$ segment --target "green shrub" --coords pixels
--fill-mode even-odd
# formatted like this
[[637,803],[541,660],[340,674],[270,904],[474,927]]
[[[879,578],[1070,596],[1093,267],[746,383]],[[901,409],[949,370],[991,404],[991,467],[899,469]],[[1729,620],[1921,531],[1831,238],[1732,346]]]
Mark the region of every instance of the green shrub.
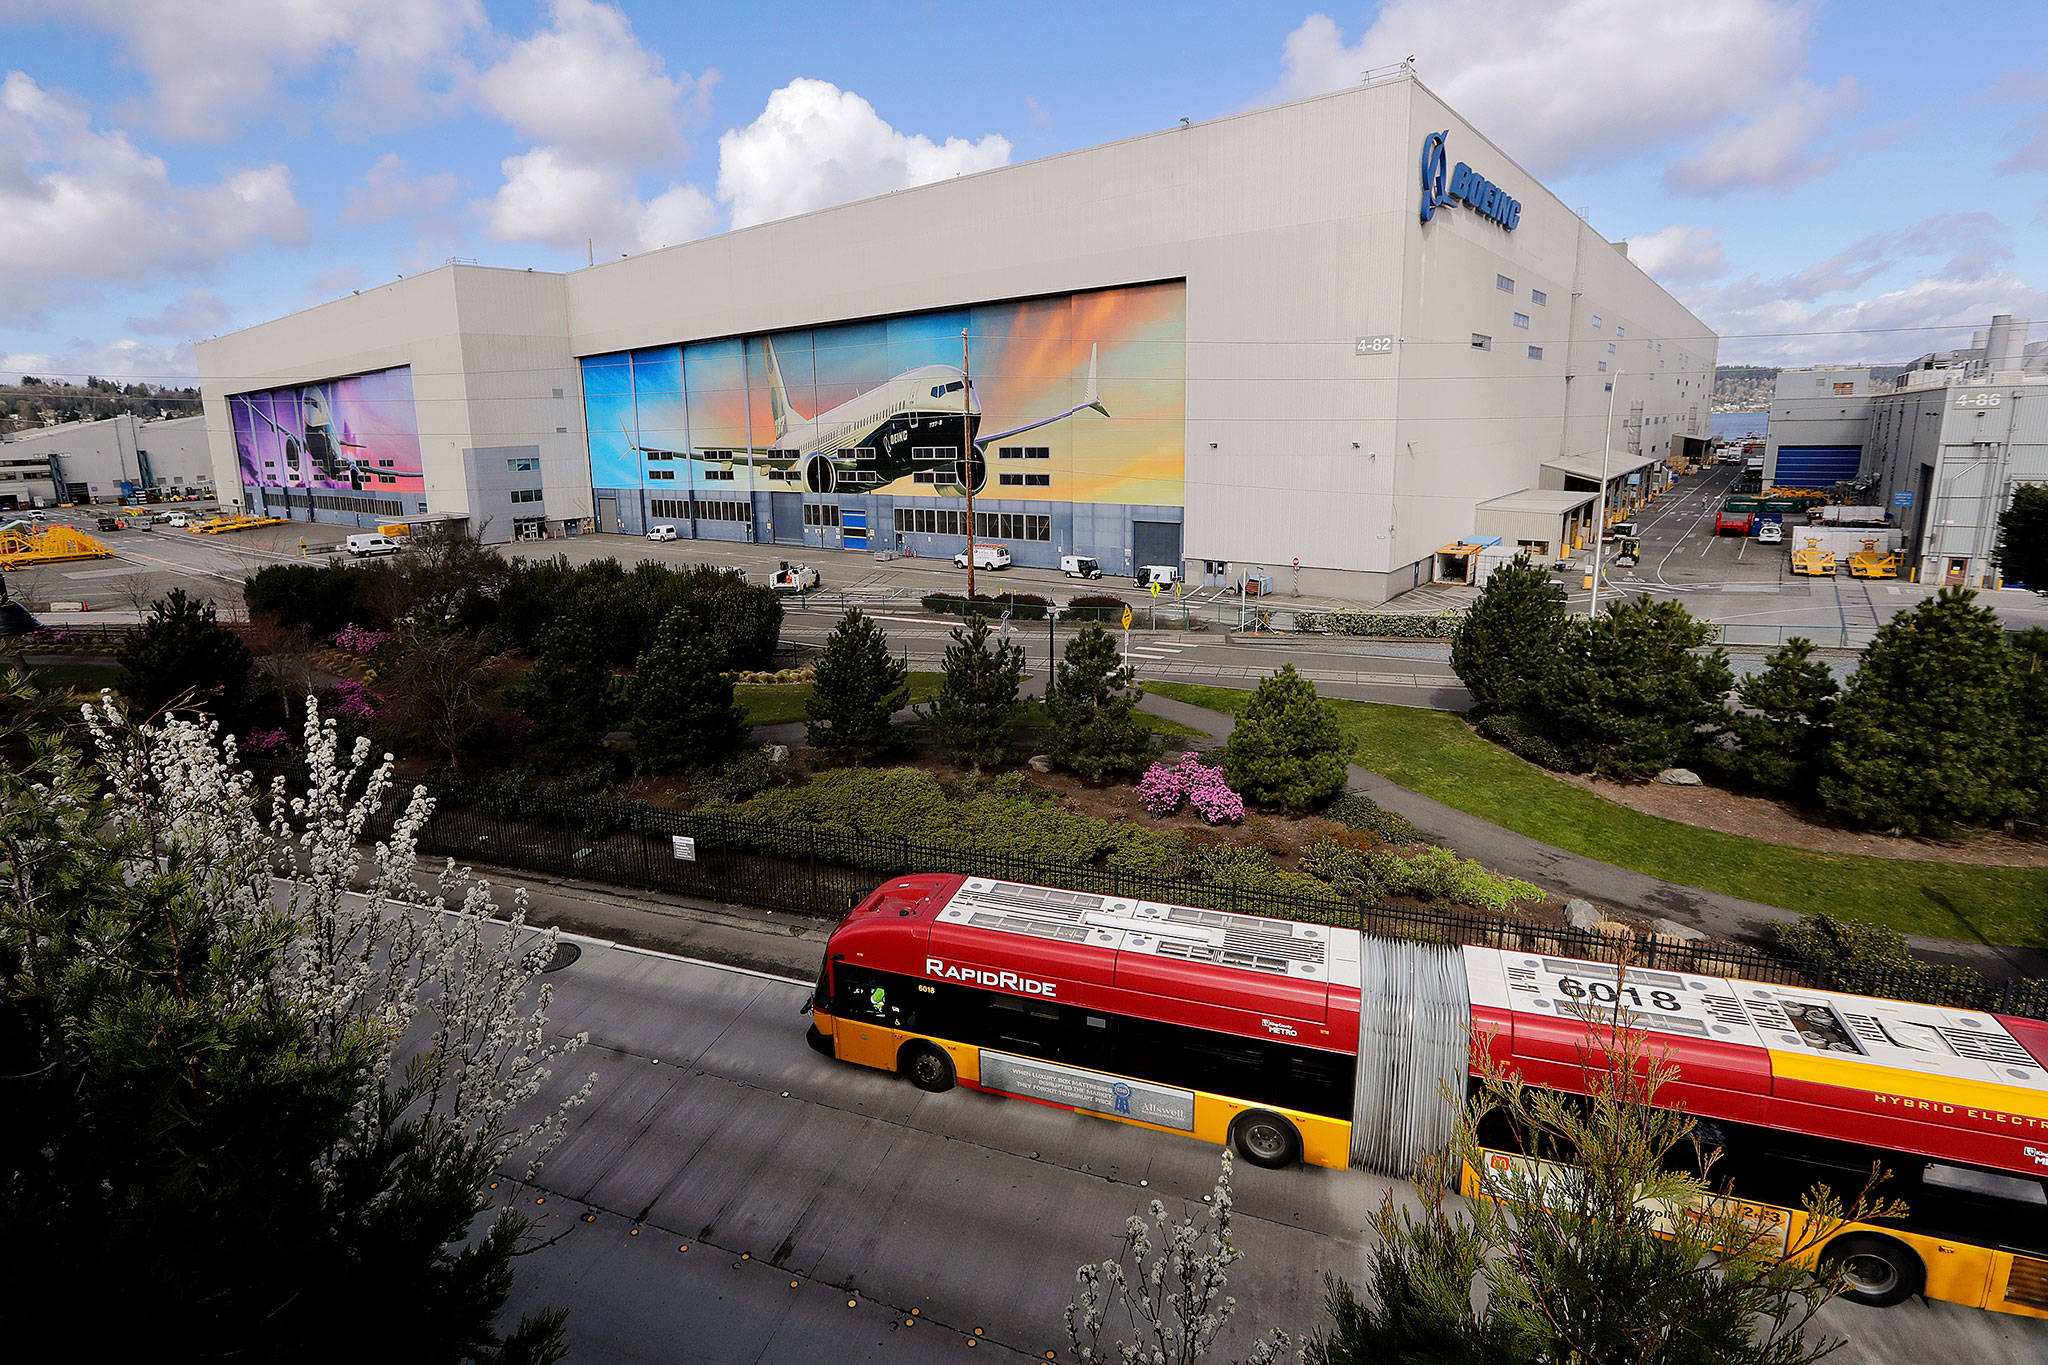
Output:
[[1122,598],[1108,594],[1089,594],[1071,598],[1060,612],[1060,619],[1069,621],[1120,622],[1122,612],[1128,604]]
[[1564,772],[1574,771],[1571,764],[1561,749],[1546,737],[1538,733],[1523,719],[1510,713],[1496,713],[1482,718],[1474,727],[1478,734],[1526,760],[1551,771]]
[[981,614],[996,622],[1007,609],[1013,620],[1043,620],[1053,605],[1050,599],[1036,594],[1007,592],[999,595],[975,594],[971,602],[964,594],[934,593],[921,598],[924,609],[929,613],[960,615]]
[[1358,793],[1346,792],[1340,794],[1321,810],[1322,815],[1349,828],[1366,830],[1391,843],[1409,844],[1426,842],[1425,836],[1406,818],[1384,808],[1370,798]]
[[1805,966],[1824,969],[1833,987],[1854,992],[1936,1001],[1951,999],[1968,1000],[1984,988],[1982,975],[1964,965],[1928,963],[1914,956],[1901,932],[1864,921],[1812,913],[1791,924],[1775,924],[1771,930],[1778,946]]
[[1490,872],[1475,861],[1461,857],[1448,848],[1430,847],[1411,854],[1388,854],[1388,889],[1391,893],[1449,902],[1496,913],[1510,912],[1519,902],[1543,900],[1545,893],[1533,884]]
[[764,747],[741,751],[719,766],[702,771],[695,776],[692,783],[700,793],[714,800],[741,803],[769,789],[785,785],[789,779],[788,765],[769,763]]
[[1333,611],[1328,612],[1300,611],[1295,613],[1296,628],[1304,632],[1336,635],[1449,640],[1454,638],[1465,615],[1463,609],[1441,613],[1415,614],[1380,612]]
[[1333,710],[1318,696],[1314,685],[1288,664],[1261,682],[1238,716],[1224,750],[1222,768],[1229,785],[1254,802],[1298,811],[1342,791],[1346,778],[1346,747]]

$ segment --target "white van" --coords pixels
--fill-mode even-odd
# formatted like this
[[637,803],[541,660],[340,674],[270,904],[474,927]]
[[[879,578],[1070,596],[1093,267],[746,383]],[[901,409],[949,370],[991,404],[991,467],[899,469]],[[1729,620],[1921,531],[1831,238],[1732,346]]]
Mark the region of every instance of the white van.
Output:
[[396,541],[380,533],[349,535],[342,546],[351,555],[358,558],[377,555],[396,554],[402,549]]
[[652,542],[672,542],[679,540],[679,530],[674,524],[664,524],[653,525],[646,534],[646,539]]
[[1103,575],[1098,562],[1093,556],[1066,555],[1061,557],[1060,568],[1064,576],[1089,580],[1098,579]]
[[189,514],[183,511],[174,511],[169,513],[159,514],[157,519],[174,528],[189,528],[191,524],[191,519]]
[[[1011,567],[1012,559],[1006,545],[977,544],[973,547],[975,568],[986,570],[1005,569]],[[964,550],[953,557],[955,567],[966,568],[968,564],[968,553]]]
[[1143,565],[1138,567],[1135,576],[1136,585],[1141,588],[1149,588],[1156,583],[1164,590],[1171,588],[1182,579],[1178,565]]

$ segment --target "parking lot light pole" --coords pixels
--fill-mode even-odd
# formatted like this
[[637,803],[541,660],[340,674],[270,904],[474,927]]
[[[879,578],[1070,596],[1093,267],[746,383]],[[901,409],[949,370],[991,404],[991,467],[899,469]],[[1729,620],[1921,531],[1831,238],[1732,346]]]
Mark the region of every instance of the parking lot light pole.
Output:
[[1609,464],[1611,459],[1613,417],[1618,383],[1626,372],[1617,370],[1609,374],[1607,416],[1603,436],[1603,455],[1599,493],[1599,510],[1596,518],[1595,549],[1593,558],[1589,618],[1597,618],[1598,603],[1604,552],[1604,541],[1607,528]]

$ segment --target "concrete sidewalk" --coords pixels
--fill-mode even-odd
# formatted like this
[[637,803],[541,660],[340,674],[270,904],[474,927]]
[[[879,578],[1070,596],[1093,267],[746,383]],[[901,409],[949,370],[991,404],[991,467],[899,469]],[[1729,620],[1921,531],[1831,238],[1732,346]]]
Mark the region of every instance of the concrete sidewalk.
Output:
[[[1549,845],[1400,786],[1367,769],[1352,764],[1346,789],[1366,796],[1409,821],[1426,836],[1492,868],[1551,890],[1647,915],[1667,917],[1721,938],[1766,943],[1770,925],[1797,921],[1797,912],[1644,875]],[[1915,953],[1929,960],[1969,965],[1993,981],[2048,975],[2048,951],[1917,936],[1908,936]],[[1235,725],[1230,715],[1148,693],[1141,709],[1203,730],[1220,742]]]

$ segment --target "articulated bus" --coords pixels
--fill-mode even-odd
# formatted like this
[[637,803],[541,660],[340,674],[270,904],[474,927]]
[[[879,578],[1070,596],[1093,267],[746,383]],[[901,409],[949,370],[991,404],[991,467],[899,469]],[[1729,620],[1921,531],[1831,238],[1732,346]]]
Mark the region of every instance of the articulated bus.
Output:
[[[1676,1071],[1661,1093],[1700,1122],[1704,1140],[1728,1153],[1715,1181],[1750,1219],[1796,1232],[1801,1194],[1819,1184],[1853,1200],[1877,1168],[1889,1173],[1877,1194],[1907,1204],[1905,1216],[1842,1226],[1816,1254],[1844,1268],[1853,1300],[1882,1307],[1917,1295],[2048,1319],[2048,1023],[1969,1011],[1492,948],[1447,948],[1386,940],[1339,928],[954,875],[897,877],[870,894],[833,932],[812,1000],[811,1046],[840,1060],[895,1071],[928,1092],[962,1086],[1231,1146],[1253,1165],[1363,1166],[1405,1176],[1451,1135],[1458,1110],[1443,1097],[1470,1089],[1475,1045],[1538,1085],[1583,1092],[1585,1056],[1599,1054],[1584,1007],[1620,1008]],[[1526,1161],[1519,1153],[1487,1149],[1489,1163]]]

